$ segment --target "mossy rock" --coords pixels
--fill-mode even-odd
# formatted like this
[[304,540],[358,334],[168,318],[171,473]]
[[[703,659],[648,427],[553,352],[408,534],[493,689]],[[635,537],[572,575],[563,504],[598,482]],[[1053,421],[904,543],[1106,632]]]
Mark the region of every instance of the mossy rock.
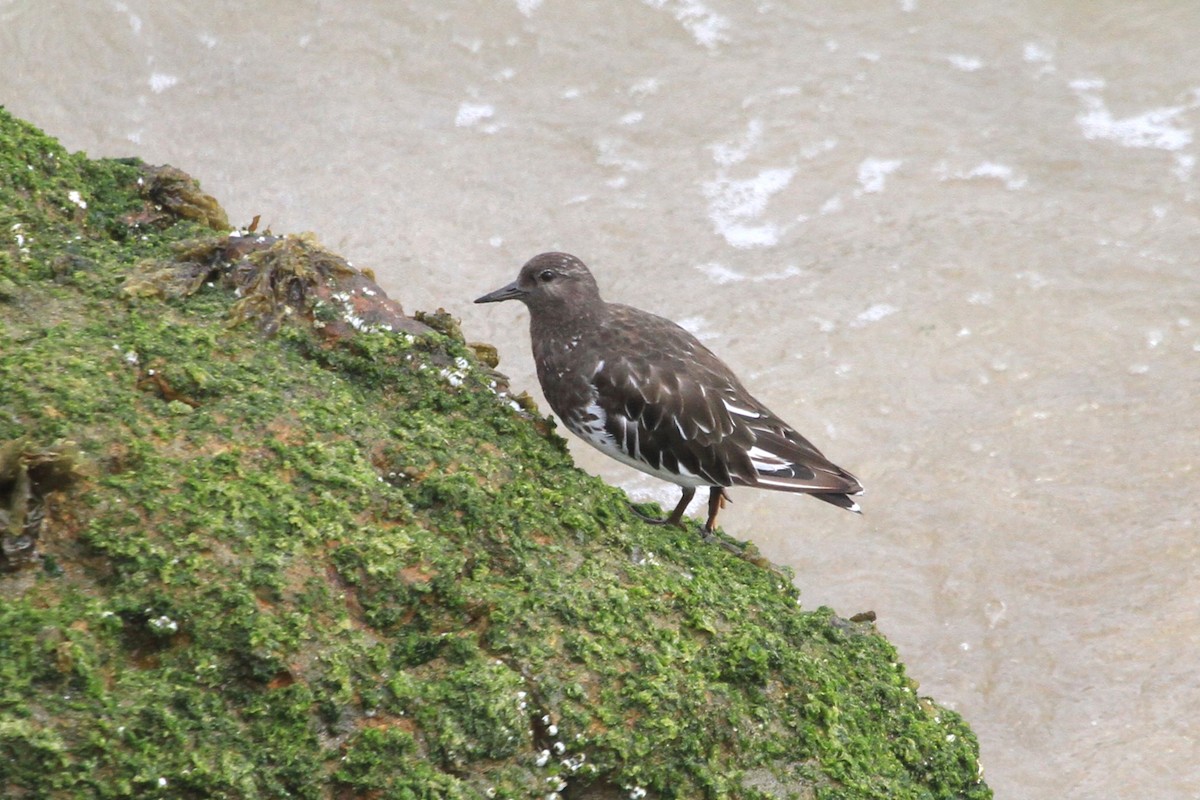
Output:
[[[959,716],[920,696],[891,647],[867,622],[846,622],[828,609],[803,610],[787,576],[684,533],[641,523],[622,493],[577,470],[548,422],[529,411],[441,314],[410,320],[361,273],[344,270],[309,237],[230,236],[218,205],[200,199],[193,181],[170,172],[171,205],[145,187],[156,170],[133,160],[87,160],[0,109],[0,449],[16,467],[0,495],[9,524],[17,513],[34,550],[0,575],[0,794],[13,797],[330,798],[620,797],[985,798],[974,737]],[[53,482],[30,479],[33,463],[60,464]]]

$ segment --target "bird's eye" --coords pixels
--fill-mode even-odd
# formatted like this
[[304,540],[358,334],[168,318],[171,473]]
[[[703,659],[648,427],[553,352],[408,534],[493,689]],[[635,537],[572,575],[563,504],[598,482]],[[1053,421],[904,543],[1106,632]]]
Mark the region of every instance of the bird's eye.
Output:
[[543,282],[549,282],[556,277],[556,273],[552,270],[547,269],[542,271],[539,275],[539,279]]

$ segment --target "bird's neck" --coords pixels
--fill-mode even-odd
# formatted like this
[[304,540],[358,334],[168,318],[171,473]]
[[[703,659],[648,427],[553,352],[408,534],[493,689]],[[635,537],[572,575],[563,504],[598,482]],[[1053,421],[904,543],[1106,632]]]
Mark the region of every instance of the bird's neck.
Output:
[[574,348],[585,336],[586,331],[591,330],[601,324],[607,307],[601,302],[583,308],[563,309],[542,309],[530,315],[530,326],[531,340],[537,357],[557,359],[560,355]]

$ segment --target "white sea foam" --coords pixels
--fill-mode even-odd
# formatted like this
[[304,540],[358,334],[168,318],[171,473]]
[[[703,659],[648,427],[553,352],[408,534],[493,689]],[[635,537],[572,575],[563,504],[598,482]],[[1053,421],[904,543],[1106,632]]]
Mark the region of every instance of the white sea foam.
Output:
[[1045,47],[1037,43],[1029,42],[1024,45],[1023,50],[1023,60],[1028,63],[1038,63],[1047,64],[1053,61],[1052,53]]
[[766,273],[754,277],[753,280],[757,282],[782,280],[801,275],[803,271],[798,267],[793,265],[776,272]]
[[1175,155],[1176,165],[1173,172],[1178,179],[1183,182],[1189,181],[1194,171],[1196,161],[1196,157],[1190,154],[1176,153]]
[[709,217],[718,233],[732,246],[739,248],[769,247],[777,244],[781,231],[777,224],[759,221],[772,195],[787,187],[795,173],[795,168],[775,168],[761,171],[755,178],[736,180],[720,175],[717,179],[705,183],[702,190],[709,201]]
[[116,2],[112,4],[112,9],[117,12],[125,14],[131,29],[135,35],[140,33],[143,27],[143,22],[140,16],[135,13],[124,2]]
[[831,151],[837,147],[838,143],[837,139],[832,137],[827,137],[821,141],[806,147],[801,150],[801,156],[806,159],[810,160],[827,152]]
[[1038,290],[1050,285],[1051,281],[1039,272],[1029,270],[1024,271],[1019,271],[1015,273],[1015,277],[1023,282],[1034,290]]
[[1046,47],[1035,42],[1028,42],[1023,46],[1022,57],[1027,64],[1039,65],[1034,75],[1036,78],[1056,73],[1052,51]]
[[1049,51],[1044,46],[1031,42],[1025,44],[1023,48],[1023,60],[1029,63],[1047,63],[1051,61],[1052,57]]
[[1025,187],[1027,180],[1024,176],[1017,176],[1012,168],[1006,165],[995,162],[985,161],[969,169],[953,171],[943,161],[935,169],[935,173],[941,181],[954,180],[993,179],[1000,181],[1010,190],[1017,190]]
[[714,48],[719,44],[730,40],[726,32],[730,26],[728,18],[711,10],[698,0],[642,0],[644,4],[656,9],[668,11],[693,37],[697,43],[705,47]]
[[464,102],[458,108],[455,119],[455,126],[460,127],[472,127],[484,120],[491,119],[495,113],[493,105]]
[[647,168],[646,163],[624,155],[620,151],[629,144],[624,139],[604,137],[598,140],[596,146],[599,153],[597,157],[597,163],[603,166],[617,167],[623,172],[644,172]]
[[903,164],[902,160],[896,159],[887,159],[869,158],[861,162],[858,168],[858,180],[861,186],[860,193],[864,194],[881,192],[885,186],[887,176],[896,171]]
[[890,304],[884,303],[879,303],[871,306],[856,316],[850,323],[851,327],[862,327],[868,324],[881,320],[898,312],[899,308]]
[[977,71],[983,67],[983,61],[976,57],[959,54],[951,54],[946,57],[951,66],[959,70],[967,72],[972,72]]
[[1178,124],[1177,118],[1192,106],[1168,106],[1150,109],[1141,113],[1119,119],[1114,116],[1099,93],[1105,86],[1103,79],[1079,79],[1069,84],[1084,104],[1085,110],[1075,118],[1085,138],[1092,140],[1108,140],[1129,148],[1151,148],[1174,152],[1182,149],[1193,143],[1193,130]]
[[711,282],[718,285],[722,285],[746,280],[747,276],[716,262],[705,264],[697,265],[697,269],[706,275]]
[[148,81],[151,90],[155,93],[161,93],[177,84],[179,79],[176,76],[163,73],[152,73]]
[[749,120],[745,133],[736,141],[715,144],[711,146],[714,161],[718,164],[724,166],[730,166],[744,161],[753,149],[760,143],[763,130],[763,122],[758,118]]
[[657,93],[661,85],[659,80],[653,77],[649,77],[637,81],[629,87],[629,93],[634,95],[645,96]]
[[730,268],[720,263],[712,262],[705,264],[697,265],[696,269],[705,274],[712,283],[722,285],[749,280],[753,282],[765,282],[782,280],[800,275],[802,271],[798,266],[789,266],[779,271],[750,276]]

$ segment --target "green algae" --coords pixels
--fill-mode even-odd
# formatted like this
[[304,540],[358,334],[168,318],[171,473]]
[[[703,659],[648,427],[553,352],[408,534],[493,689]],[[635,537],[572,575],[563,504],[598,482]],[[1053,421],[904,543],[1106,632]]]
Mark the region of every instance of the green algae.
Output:
[[270,338],[256,325],[236,324],[246,306],[220,281],[193,279],[182,292],[126,291],[197,252],[195,242],[212,242],[213,209],[188,215],[146,193],[147,167],[135,161],[88,160],[0,110],[0,441],[42,450],[69,440],[80,477],[48,494],[38,548],[41,565],[0,576],[0,791],[32,797],[546,797],[656,797],[985,798],[974,737],[959,716],[920,697],[892,648],[870,625],[842,620],[828,609],[802,610],[791,582],[693,536],[644,524],[627,511],[625,495],[578,471],[546,422],[517,409],[448,316],[426,314],[420,335],[366,330],[329,338],[345,307],[308,293],[308,317],[269,306]]

